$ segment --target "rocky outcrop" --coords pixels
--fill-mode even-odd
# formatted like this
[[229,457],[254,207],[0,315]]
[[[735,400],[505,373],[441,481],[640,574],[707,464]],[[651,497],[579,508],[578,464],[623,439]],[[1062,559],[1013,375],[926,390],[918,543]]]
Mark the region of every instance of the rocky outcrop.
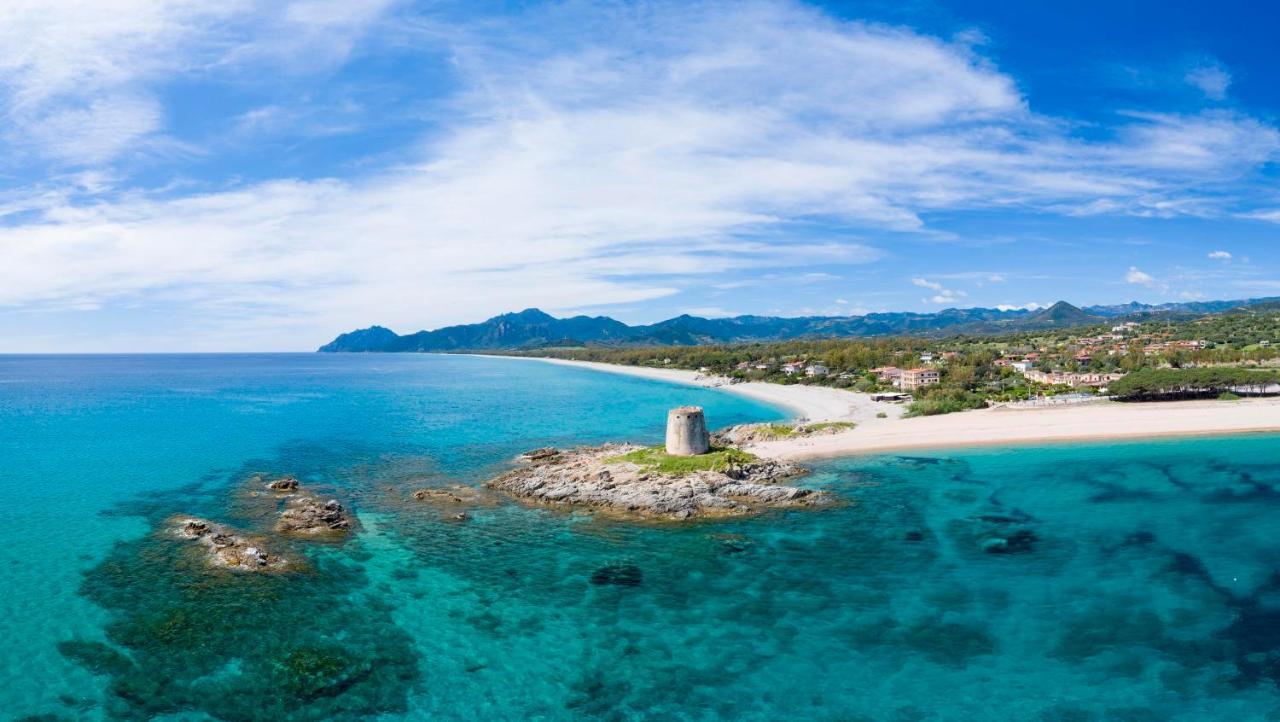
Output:
[[747,446],[757,443],[782,439],[832,435],[845,432],[856,426],[851,422],[815,422],[813,423],[759,423],[735,425],[719,431],[712,435],[712,446]]
[[642,517],[677,519],[745,515],[771,508],[809,507],[832,502],[828,494],[812,490],[778,484],[782,480],[804,473],[801,467],[769,459],[756,459],[717,470],[700,470],[681,473],[666,473],[618,458],[645,447],[630,445],[608,444],[603,446],[566,451],[539,450],[523,456],[524,465],[489,481],[486,485],[526,501],[561,506],[589,508]]
[[287,492],[296,491],[299,487],[299,481],[295,478],[290,476],[286,476],[266,483],[266,488],[273,491]]
[[263,538],[243,534],[228,527],[195,517],[178,516],[172,518],[168,526],[171,532],[179,538],[198,542],[205,549],[207,563],[211,566],[249,572],[271,572],[282,571],[290,566],[289,561],[284,557],[269,551]]
[[302,493],[288,500],[275,526],[277,532],[287,534],[310,536],[345,533],[350,527],[350,520],[344,507],[335,499],[324,501],[311,494]]

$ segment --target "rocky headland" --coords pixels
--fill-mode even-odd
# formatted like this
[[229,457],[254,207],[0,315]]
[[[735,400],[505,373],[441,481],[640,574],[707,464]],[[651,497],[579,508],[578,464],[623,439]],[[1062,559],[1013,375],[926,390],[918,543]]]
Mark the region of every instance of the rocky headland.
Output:
[[522,465],[487,482],[487,486],[528,502],[558,506],[587,508],[638,517],[678,520],[699,518],[747,515],[774,508],[809,507],[832,503],[827,493],[778,483],[804,473],[804,469],[793,464],[755,457],[732,448],[714,449],[709,455],[670,457],[657,449],[629,444],[608,444],[571,450],[539,449],[521,456]]

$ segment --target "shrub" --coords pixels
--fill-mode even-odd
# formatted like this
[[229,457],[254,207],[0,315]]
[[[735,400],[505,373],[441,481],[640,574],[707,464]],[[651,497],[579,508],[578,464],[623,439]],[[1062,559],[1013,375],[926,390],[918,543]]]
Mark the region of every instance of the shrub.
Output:
[[917,400],[909,405],[906,416],[910,417],[921,416],[938,415],[986,407],[985,399],[981,395],[962,389],[947,389],[932,392],[927,396]]

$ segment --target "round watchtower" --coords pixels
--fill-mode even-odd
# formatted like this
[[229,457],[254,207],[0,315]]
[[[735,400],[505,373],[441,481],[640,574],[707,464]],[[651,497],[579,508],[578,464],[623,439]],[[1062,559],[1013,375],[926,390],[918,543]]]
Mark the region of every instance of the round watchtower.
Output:
[[691,456],[707,453],[710,449],[710,439],[705,420],[703,408],[694,406],[684,406],[670,410],[668,415],[665,446],[667,454],[681,456]]

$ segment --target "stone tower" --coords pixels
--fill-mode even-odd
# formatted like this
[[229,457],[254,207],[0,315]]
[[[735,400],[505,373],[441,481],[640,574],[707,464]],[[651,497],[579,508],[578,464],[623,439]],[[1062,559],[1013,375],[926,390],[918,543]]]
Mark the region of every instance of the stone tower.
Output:
[[710,440],[702,407],[684,406],[669,410],[666,433],[666,452],[671,455],[690,456],[707,453],[710,448]]

